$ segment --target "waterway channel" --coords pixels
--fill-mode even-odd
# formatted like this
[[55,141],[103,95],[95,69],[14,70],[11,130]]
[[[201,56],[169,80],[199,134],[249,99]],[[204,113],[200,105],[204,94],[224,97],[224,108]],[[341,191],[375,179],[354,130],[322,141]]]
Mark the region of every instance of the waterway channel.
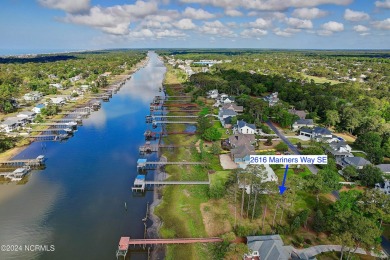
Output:
[[[138,147],[145,143],[143,134],[146,129],[145,115],[149,114],[149,105],[155,95],[159,95],[159,88],[162,84],[166,68],[155,53],[149,52],[149,61],[147,65],[135,73],[109,102],[102,104],[102,108],[83,121],[83,126],[79,127],[74,137],[63,143],[56,142],[34,143],[15,158],[34,158],[41,154],[47,158],[45,170],[32,172],[29,176],[29,181],[24,185],[5,184],[0,186],[0,244],[24,246],[17,252],[8,252],[0,251],[0,259],[9,260],[18,259],[115,259],[115,254],[120,237],[125,236],[136,238],[144,238],[144,226],[142,219],[145,215],[147,202],[152,202],[153,196],[151,191],[142,196],[133,196],[131,190],[132,183],[137,175],[136,162],[139,157]],[[26,251],[25,245],[49,245],[48,250],[54,249],[54,251]],[[133,252],[130,259],[148,259],[145,252]],[[125,201],[128,209],[125,211]]]

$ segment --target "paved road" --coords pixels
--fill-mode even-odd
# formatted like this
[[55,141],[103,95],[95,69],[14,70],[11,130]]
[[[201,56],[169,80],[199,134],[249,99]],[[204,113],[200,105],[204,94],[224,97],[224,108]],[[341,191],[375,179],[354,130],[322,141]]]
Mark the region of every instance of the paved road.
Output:
[[[269,127],[277,134],[280,139],[284,141],[293,153],[297,155],[300,155],[300,153],[298,149],[282,134],[279,131],[272,123],[272,122],[268,120],[267,122],[266,122]],[[318,170],[314,165],[306,165],[310,171],[314,174],[317,174]]]

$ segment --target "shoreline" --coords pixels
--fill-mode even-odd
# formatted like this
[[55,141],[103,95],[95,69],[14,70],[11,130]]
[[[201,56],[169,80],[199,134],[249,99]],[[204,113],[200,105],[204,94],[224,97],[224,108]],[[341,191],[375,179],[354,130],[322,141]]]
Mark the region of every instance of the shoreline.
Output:
[[[127,81],[128,77],[131,76],[140,69],[144,67],[148,62],[149,61],[149,57],[147,55],[144,59],[139,62],[125,74],[116,75],[111,83],[105,88],[100,89],[104,91],[115,85],[123,81],[123,82]],[[4,160],[5,161],[10,160],[18,155],[30,146],[35,141],[32,141],[25,145],[17,146],[16,146],[2,153],[0,153],[0,160]],[[71,106],[68,108],[73,108],[78,105],[83,105],[88,103],[92,100],[88,98],[84,98],[80,100],[78,101],[80,102],[71,103]],[[63,115],[57,119],[62,119],[67,115]],[[25,140],[30,141],[27,139],[22,139],[21,141]]]

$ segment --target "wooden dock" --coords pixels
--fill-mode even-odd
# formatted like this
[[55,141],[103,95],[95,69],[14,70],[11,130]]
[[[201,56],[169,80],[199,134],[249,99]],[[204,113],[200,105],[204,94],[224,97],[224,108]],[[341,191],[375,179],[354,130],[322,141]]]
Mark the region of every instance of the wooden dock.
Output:
[[147,161],[147,159],[138,159],[137,162],[137,170],[147,170],[154,166],[176,165],[204,165],[207,163],[203,162],[187,162],[189,161],[173,162],[155,161]]
[[33,141],[43,142],[50,141],[61,141],[69,138],[70,136],[66,134],[62,134],[58,135],[44,135],[30,136],[26,137],[34,140]]
[[149,186],[158,185],[156,186],[165,185],[210,185],[210,181],[146,181],[145,179],[145,175],[137,175],[137,176],[134,182],[132,189],[133,192],[145,192],[146,187]]
[[12,167],[21,167],[26,166],[35,167],[42,166],[44,163],[44,157],[43,155],[39,155],[37,158],[33,159],[21,159],[4,161],[0,161],[0,166],[5,167],[3,166]]
[[158,152],[160,148],[161,149],[172,149],[182,147],[190,147],[188,146],[182,146],[174,145],[156,144],[146,144],[139,147],[139,152],[141,153],[145,153]]
[[154,120],[151,122],[155,125],[160,124],[197,124],[197,121],[165,121]]

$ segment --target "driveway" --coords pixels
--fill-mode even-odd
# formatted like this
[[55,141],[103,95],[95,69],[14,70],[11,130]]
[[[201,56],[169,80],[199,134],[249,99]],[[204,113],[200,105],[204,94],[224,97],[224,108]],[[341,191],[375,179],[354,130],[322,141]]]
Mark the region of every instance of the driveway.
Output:
[[[266,123],[268,123],[267,124],[283,142],[285,142],[292,152],[297,155],[300,155],[300,153],[298,149],[282,134],[279,131],[272,123],[269,119]],[[314,165],[306,165],[310,171],[314,174],[317,174],[318,170]]]

